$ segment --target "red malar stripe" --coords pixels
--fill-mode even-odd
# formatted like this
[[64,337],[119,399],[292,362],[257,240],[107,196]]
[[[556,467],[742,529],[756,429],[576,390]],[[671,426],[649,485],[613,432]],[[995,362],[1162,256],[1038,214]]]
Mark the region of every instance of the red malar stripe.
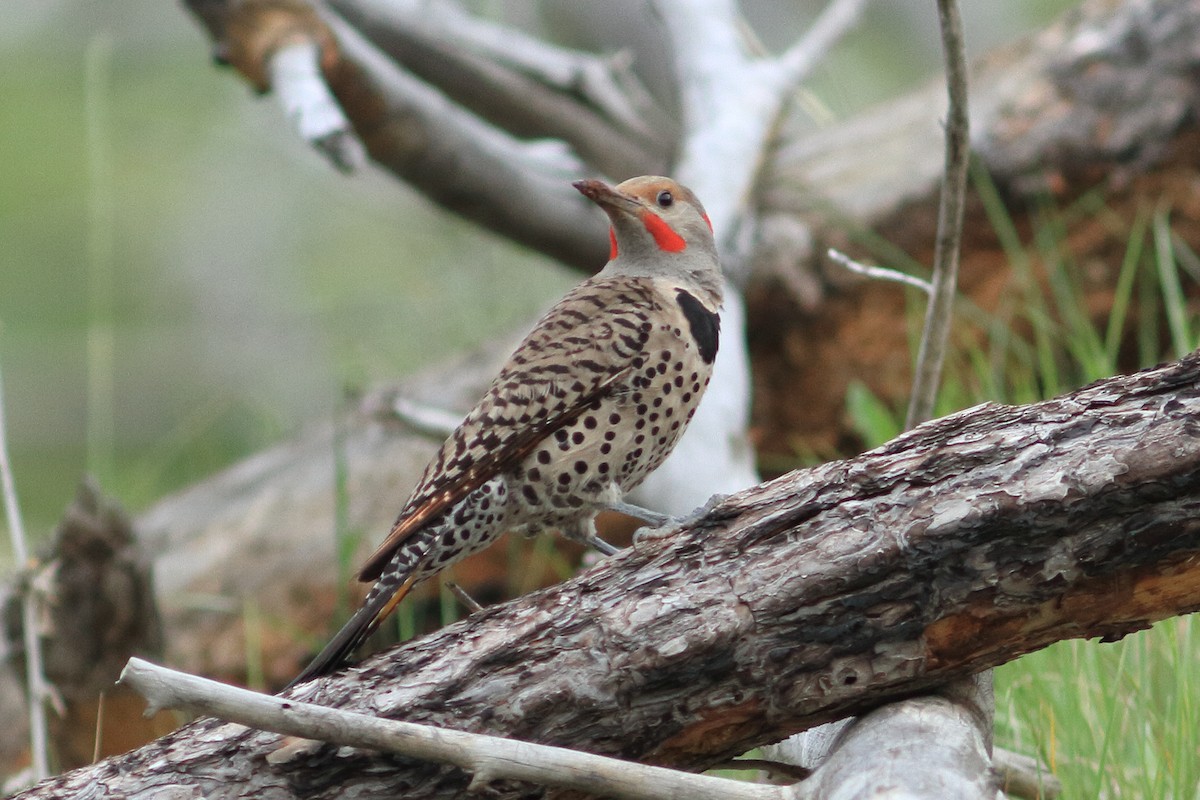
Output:
[[610,244],[610,252],[609,259],[610,261],[616,259],[618,255],[618,246],[614,228],[610,228],[609,232]]
[[668,252],[680,252],[686,248],[686,241],[673,230],[669,225],[653,212],[645,211],[641,214],[641,220],[646,229],[654,238],[659,249]]

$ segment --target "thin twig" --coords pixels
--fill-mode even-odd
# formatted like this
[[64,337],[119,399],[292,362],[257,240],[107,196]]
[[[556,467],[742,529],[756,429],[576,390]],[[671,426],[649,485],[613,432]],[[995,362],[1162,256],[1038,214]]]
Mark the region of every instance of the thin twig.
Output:
[[473,773],[472,788],[477,790],[492,780],[509,779],[563,787],[593,794],[632,800],[652,800],[663,797],[686,797],[702,800],[799,800],[799,795],[790,788],[759,785],[645,765],[562,748],[393,720],[252,692],[131,658],[119,680],[148,699],[148,715],[164,708],[184,709],[263,730],[341,745],[401,754],[409,757],[451,764]]
[[397,394],[380,410],[389,414],[402,423],[420,433],[441,440],[450,435],[463,421],[463,415],[418,402]]
[[470,612],[474,613],[482,610],[484,607],[473,598],[458,584],[452,581],[446,581],[444,585]]
[[[44,677],[41,646],[37,631],[37,615],[33,593],[27,590],[22,592],[21,611],[26,663],[31,745],[34,776],[37,781],[49,776],[47,722],[44,701],[50,694]],[[7,446],[7,437],[4,408],[2,375],[0,377],[0,489],[3,495],[7,523],[15,559],[19,569],[28,568],[30,561],[23,522],[19,508]]]
[[1001,748],[996,746],[993,751],[993,763],[1004,792],[1009,796],[1031,800],[1053,800],[1061,795],[1063,787],[1061,780],[1050,771],[1049,767],[1041,763],[1038,759]]
[[905,428],[911,428],[932,416],[938,390],[952,316],[953,302],[956,288],[969,153],[969,129],[967,103],[967,72],[960,15],[956,0],[938,0],[939,18],[941,28],[949,103],[946,128],[945,175],[940,199],[932,283],[934,290],[927,310]]
[[894,269],[864,264],[831,247],[827,252],[827,256],[832,260],[850,271],[874,279],[885,280],[903,284],[922,291],[928,296],[932,294],[933,288],[931,283],[921,278]]
[[736,758],[713,766],[712,770],[735,770],[742,771],[751,770],[765,772],[773,776],[787,779],[793,781],[803,781],[812,775],[813,770],[805,767],[780,761],[754,758]]
[[101,691],[97,699],[97,714],[95,727],[92,760],[92,764],[99,761],[103,745],[103,728],[105,713],[105,705],[106,691]]
[[856,24],[869,0],[832,0],[800,40],[788,49],[779,60],[787,84],[796,85],[806,77],[814,66],[822,60],[833,46]]

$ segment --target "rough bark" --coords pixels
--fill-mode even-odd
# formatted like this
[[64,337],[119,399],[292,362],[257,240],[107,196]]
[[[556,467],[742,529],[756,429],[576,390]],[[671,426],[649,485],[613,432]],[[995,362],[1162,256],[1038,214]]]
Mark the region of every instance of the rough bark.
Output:
[[[1180,362],[1101,382],[1061,398],[1020,408],[987,404],[926,424],[858,458],[793,473],[726,499],[693,524],[668,537],[642,543],[562,584],[489,609],[338,675],[295,688],[293,697],[375,714],[561,745],[683,768],[701,768],[827,720],[860,712],[986,669],[1066,637],[1116,638],[1200,605],[1200,353]],[[470,778],[454,769],[328,747],[281,750],[280,737],[204,719],[133,752],[46,782],[21,797],[135,797],[186,786],[204,796],[333,797],[352,789],[357,797],[460,797]],[[534,787],[492,785],[497,797],[543,797]]]

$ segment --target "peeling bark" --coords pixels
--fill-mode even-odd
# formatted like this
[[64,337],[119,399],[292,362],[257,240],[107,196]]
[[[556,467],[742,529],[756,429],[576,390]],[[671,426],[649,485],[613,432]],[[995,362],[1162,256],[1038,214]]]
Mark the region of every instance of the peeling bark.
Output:
[[[697,522],[666,538],[644,542],[562,584],[489,609],[340,674],[297,687],[291,696],[330,705],[696,770],[821,722],[868,710],[989,668],[1066,637],[1119,637],[1200,605],[1200,353],[1176,363],[1098,383],[1061,398],[1020,408],[985,404],[924,425],[858,458],[796,472],[723,500]],[[134,752],[48,781],[20,797],[137,797],[184,785],[206,796],[318,797],[461,797],[470,777],[453,769],[329,746],[285,751],[278,736],[204,719]],[[525,786],[492,784],[498,797],[568,796]]]

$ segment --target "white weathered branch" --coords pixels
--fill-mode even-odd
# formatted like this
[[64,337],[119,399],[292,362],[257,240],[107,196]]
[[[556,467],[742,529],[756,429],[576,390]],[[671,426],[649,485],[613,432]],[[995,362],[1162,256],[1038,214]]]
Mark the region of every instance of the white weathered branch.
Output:
[[320,45],[312,40],[303,40],[283,46],[272,53],[268,60],[268,71],[276,97],[301,138],[325,154],[338,169],[348,172],[361,168],[365,162],[365,153],[361,144],[355,136],[349,123],[327,86],[320,68]]
[[785,84],[796,85],[802,81],[838,41],[856,25],[870,0],[832,0],[805,33],[802,38],[781,55],[779,60]]
[[932,294],[933,287],[930,282],[916,276],[893,269],[862,263],[833,248],[826,251],[829,258],[850,271],[873,279],[890,281],[917,289],[928,295]]
[[420,0],[334,0],[330,5],[404,67],[445,93],[451,99],[514,134],[524,137],[552,137],[564,140],[601,172],[620,178],[634,174],[666,171],[678,132],[678,122],[659,107],[633,74],[627,57],[599,56],[552,45],[528,34],[476,17],[449,3],[431,3]]
[[[767,786],[649,766],[563,748],[388,719],[249,691],[131,658],[119,680],[148,699],[148,715],[163,709],[183,710],[289,736],[390,753],[457,766],[472,774],[471,789],[480,790],[494,780],[519,780],[549,786],[556,786],[624,800],[658,800],[665,797],[685,797],[695,800],[800,800],[807,795],[790,788]],[[280,759],[292,757],[303,745],[281,743]]]
[[716,231],[726,273],[738,281],[745,271],[732,261],[745,257],[746,241],[739,242],[739,227],[753,219],[752,191],[767,134],[781,103],[782,73],[776,62],[747,57],[739,34],[738,11],[734,0],[662,0],[657,6],[671,34],[684,125],[676,176],[694,189],[702,199]]

